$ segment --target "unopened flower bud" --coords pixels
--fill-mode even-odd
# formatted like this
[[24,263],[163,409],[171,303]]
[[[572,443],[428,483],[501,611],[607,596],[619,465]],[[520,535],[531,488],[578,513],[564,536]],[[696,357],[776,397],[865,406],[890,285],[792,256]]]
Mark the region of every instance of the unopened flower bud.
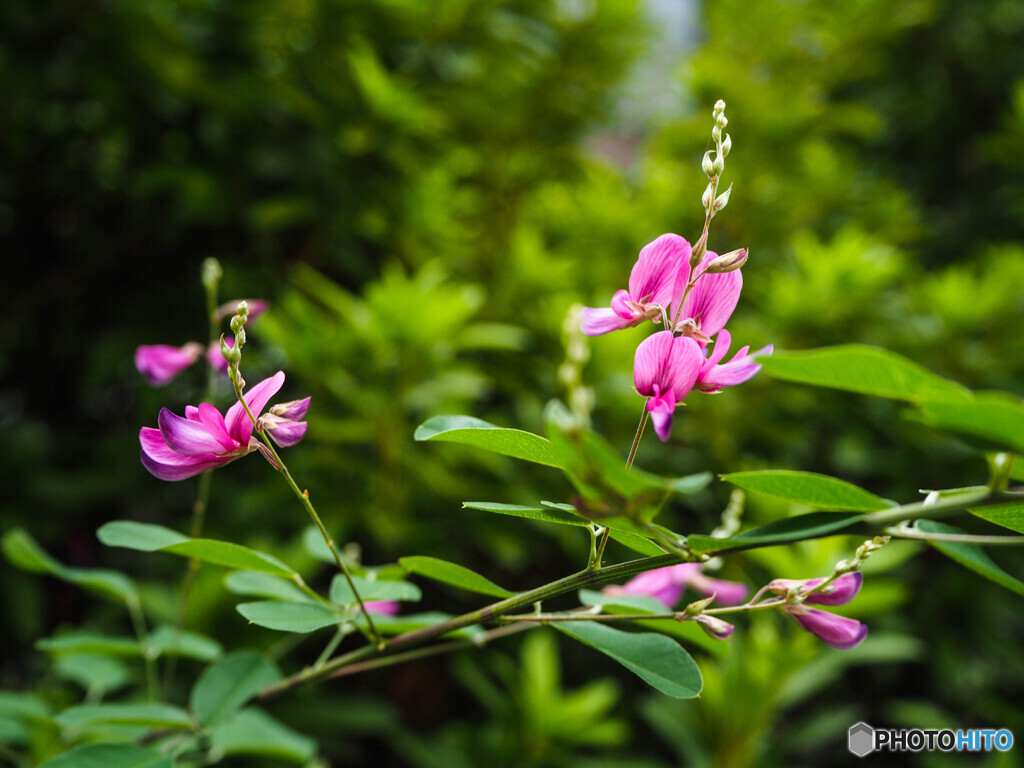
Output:
[[724,156],[718,155],[715,159],[713,165],[714,175],[719,176],[724,172],[725,167],[725,163]]
[[222,333],[220,340],[220,349],[222,357],[231,365],[236,365],[240,362],[241,356],[240,350],[236,347],[229,345]]
[[711,157],[714,153],[714,151],[709,151],[704,154],[702,164],[702,168],[706,176],[710,177],[714,175],[714,162]]
[[714,188],[712,184],[709,184],[704,193],[702,197],[702,202],[705,210],[709,210],[713,202]]
[[714,106],[714,110],[713,114],[716,117],[724,111],[726,107],[726,103],[722,100],[718,100]]
[[710,596],[688,604],[683,611],[683,616],[689,618],[695,617],[701,615],[705,609],[715,600],[715,595]]
[[732,144],[730,136],[727,133],[722,143],[721,152],[723,157],[727,157],[731,149]]
[[238,304],[236,310],[237,315],[243,319],[247,319],[249,314],[249,309],[248,304],[245,300],[241,300]]
[[719,212],[727,206],[731,193],[732,185],[730,184],[729,188],[714,200],[714,212]]
[[734,630],[734,625],[716,617],[703,614],[696,617],[695,621],[697,622],[707,635],[714,639],[721,640],[727,640],[731,635]]
[[707,231],[703,232],[701,237],[691,250],[690,261],[689,261],[691,269],[696,269],[705,255],[707,248]]
[[721,141],[722,133],[721,135],[721,130],[716,124],[712,129],[712,137],[716,144]]
[[705,270],[709,273],[724,273],[734,271],[741,268],[747,260],[748,254],[746,249],[742,248],[719,256],[712,260]]
[[728,120],[723,113],[717,117],[716,126],[724,131],[728,124]]
[[237,346],[240,348],[245,345],[246,341],[246,334],[244,327],[239,329],[236,333],[236,338]]
[[233,333],[238,333],[245,324],[245,319],[237,315],[231,318],[230,327]]
[[214,258],[208,258],[203,261],[201,268],[201,280],[204,287],[207,291],[212,293],[216,291],[223,274],[222,268],[218,260]]

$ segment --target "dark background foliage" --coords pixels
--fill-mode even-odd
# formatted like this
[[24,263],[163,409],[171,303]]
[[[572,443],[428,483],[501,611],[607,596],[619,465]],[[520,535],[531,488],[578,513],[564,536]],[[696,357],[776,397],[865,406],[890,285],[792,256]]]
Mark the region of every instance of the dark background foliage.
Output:
[[[151,584],[147,598],[153,616],[171,617],[181,562],[102,549],[92,531],[120,517],[187,529],[193,486],[157,482],[138,465],[137,428],[196,400],[206,375],[197,366],[163,390],[148,389],[131,365],[135,346],[206,338],[199,263],[210,256],[224,263],[223,299],[264,296],[273,307],[252,329],[247,379],[285,368],[287,396],[314,395],[309,435],[288,459],[341,541],[359,541],[366,563],[425,553],[458,560],[515,589],[533,586],[577,567],[587,545],[575,537],[459,508],[463,499],[530,502],[567,497],[559,476],[467,450],[412,442],[414,426],[436,413],[464,413],[540,432],[547,401],[568,395],[560,381],[565,313],[573,303],[602,304],[622,285],[639,247],[664,231],[697,238],[711,105],[724,98],[734,143],[725,178],[736,190],[712,231],[713,249],[751,248],[744,296],[730,326],[737,343],[793,349],[851,342],[885,345],[973,388],[1024,392],[1024,7],[1013,0],[887,0],[679,3],[419,0],[188,0],[8,0],[0,6],[0,240],[9,287],[0,322],[2,528],[25,526],[65,563],[125,568]],[[926,550],[888,574],[865,608],[873,633],[897,639],[848,663],[774,620],[739,627],[728,659],[702,658],[708,690],[699,702],[667,702],[576,648],[561,650],[566,700],[557,685],[558,646],[542,638],[435,665],[415,665],[301,693],[276,705],[276,715],[318,737],[332,764],[533,765],[790,764],[836,757],[845,728],[858,718],[891,725],[1013,727],[1022,734],[1019,601]],[[667,448],[647,436],[637,464],[670,473],[776,467],[828,472],[905,502],[923,489],[984,481],[984,460],[968,446],[898,418],[894,404],[758,379],[740,390],[693,401]],[[0,686],[68,696],[31,643],[67,625],[116,626],[122,619],[67,587],[0,566],[7,604],[0,650]],[[302,559],[300,511],[255,457],[217,472],[207,531]],[[582,380],[595,391],[594,426],[625,452],[641,405],[628,376],[637,334],[594,339]],[[750,581],[823,572],[857,543],[845,540],[729,560],[725,574]],[[238,646],[265,646],[274,640],[236,615],[216,573],[204,571],[192,607],[192,626]],[[711,530],[728,494],[721,486],[665,515],[680,530]],[[427,601],[452,610],[474,607],[460,596],[428,588]],[[765,499],[750,499],[749,522],[786,513]],[[1005,568],[1020,574],[1020,560],[1000,552]]]

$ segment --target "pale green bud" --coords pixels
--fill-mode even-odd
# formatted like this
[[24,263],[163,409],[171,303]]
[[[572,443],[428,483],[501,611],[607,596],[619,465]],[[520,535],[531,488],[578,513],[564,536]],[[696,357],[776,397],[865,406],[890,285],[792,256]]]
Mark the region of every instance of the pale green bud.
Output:
[[716,124],[712,130],[712,137],[716,144],[721,140],[721,130]]
[[236,333],[236,348],[240,348],[246,344],[246,333],[244,328],[240,328]]
[[727,133],[722,143],[721,152],[723,157],[727,157],[731,149],[732,144],[730,136]]
[[725,160],[722,155],[718,155],[715,159],[713,164],[714,174],[716,176],[720,176],[724,172],[725,166]]
[[712,260],[705,271],[711,273],[724,273],[734,271],[741,268],[747,262],[748,254],[746,248],[742,248],[719,256]]
[[717,127],[723,130],[728,126],[728,120],[723,113],[717,117],[716,126]]
[[714,151],[709,151],[705,153],[702,162],[702,168],[706,176],[710,177],[714,175],[714,162],[711,155],[715,154]]
[[697,616],[703,613],[704,609],[708,607],[715,599],[714,594],[712,596],[696,601],[687,605],[683,611],[683,616],[689,618]]
[[706,253],[707,239],[707,234],[706,230],[696,244],[692,247],[690,259],[689,261],[691,269],[696,269]]
[[722,100],[718,100],[714,106],[714,116],[716,117],[724,111],[726,107],[726,103]]
[[213,293],[217,290],[218,286],[223,274],[221,266],[218,260],[214,258],[207,258],[202,262],[201,269],[201,280],[204,287],[208,292]]
[[222,357],[231,365],[237,365],[241,358],[240,350],[236,347],[231,347],[226,343],[223,333],[220,338],[220,349]]
[[247,303],[244,299],[238,303],[236,311],[237,315],[243,318],[243,319],[247,319],[249,312],[249,308]]
[[719,196],[714,202],[714,212],[719,212],[727,206],[731,193],[732,185],[730,184],[729,188]]
[[706,189],[702,197],[702,202],[705,210],[709,210],[713,202],[714,188],[712,184],[709,184]]

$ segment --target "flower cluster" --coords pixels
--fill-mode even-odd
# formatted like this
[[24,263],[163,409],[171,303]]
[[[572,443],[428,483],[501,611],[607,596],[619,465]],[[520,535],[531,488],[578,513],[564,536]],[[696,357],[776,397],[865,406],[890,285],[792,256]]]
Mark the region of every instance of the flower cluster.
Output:
[[848,603],[856,596],[861,587],[863,578],[860,572],[842,574],[820,591],[812,591],[826,580],[819,578],[802,581],[783,579],[773,580],[768,587],[769,591],[786,597],[786,601],[781,605],[780,610],[832,647],[845,650],[852,648],[864,640],[869,627],[857,620],[843,617],[815,608],[808,608],[806,604],[813,604],[834,606]]
[[[140,346],[136,349],[134,360],[137,369],[151,386],[165,386],[205,355],[208,363],[218,373],[226,373],[228,365],[221,352],[219,344],[204,345],[193,341],[179,347],[161,344]],[[264,300],[247,300],[250,320],[263,313],[269,305]],[[216,314],[218,322],[234,314],[238,301],[226,303],[217,309]],[[235,342],[228,337],[225,341],[232,348]]]
[[[183,480],[228,463],[257,449],[274,465],[274,460],[264,444],[253,435],[254,424],[240,402],[236,402],[223,414],[208,402],[196,406],[186,406],[184,418],[165,408],[160,411],[157,428],[143,427],[139,433],[142,463],[149,472],[160,479],[172,481]],[[310,398],[274,405],[264,417],[259,414],[284,384],[286,374],[279,372],[252,387],[244,398],[260,429],[270,435],[279,446],[289,447],[299,442],[306,432],[307,423],[301,420],[308,410]]]
[[682,563],[641,573],[622,586],[612,585],[605,588],[606,593],[614,595],[646,595],[654,598],[669,608],[673,608],[679,601],[688,586],[705,597],[715,596],[715,601],[722,605],[735,605],[740,603],[746,598],[748,587],[741,583],[711,578],[702,573],[703,565],[699,563]]
[[662,324],[663,329],[645,339],[637,348],[634,364],[634,379],[637,391],[648,398],[647,409],[659,438],[664,442],[670,436],[675,408],[695,388],[703,392],[717,392],[724,387],[744,383],[761,369],[755,357],[772,353],[771,344],[752,354],[746,345],[727,362],[722,362],[730,348],[731,336],[725,327],[737,304],[742,287],[741,268],[748,254],[742,250],[720,256],[714,252],[694,253],[688,241],[676,234],[664,234],[643,248],[629,278],[628,288],[613,295],[610,308],[584,308],[580,317],[581,330],[587,335],[594,336],[638,325],[646,320]]

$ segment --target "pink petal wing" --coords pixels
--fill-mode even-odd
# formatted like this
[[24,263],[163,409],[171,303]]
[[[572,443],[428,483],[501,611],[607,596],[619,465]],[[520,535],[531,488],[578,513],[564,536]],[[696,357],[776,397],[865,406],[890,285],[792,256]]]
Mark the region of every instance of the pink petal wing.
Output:
[[634,322],[630,319],[620,317],[615,311],[609,308],[596,308],[584,307],[580,314],[580,329],[586,336],[597,336],[629,327]]
[[696,382],[704,362],[704,355],[698,343],[691,338],[681,336],[673,338],[671,351],[666,360],[664,386],[672,388],[676,402],[682,402],[692,389]]
[[201,347],[193,342],[178,348],[167,345],[144,345],[137,348],[134,359],[136,367],[142,376],[153,386],[164,386],[184,370],[194,363],[198,356],[197,349],[201,354]]
[[662,392],[667,388],[664,373],[673,349],[673,334],[668,330],[655,333],[643,340],[638,347],[635,354],[634,369],[634,379],[636,388],[640,394],[650,396],[654,394],[654,386],[658,384]]
[[229,435],[224,418],[216,408],[210,404],[203,402],[198,407],[198,413],[200,421],[207,430],[221,445],[225,451],[232,451],[240,447]]
[[308,423],[304,421],[295,421],[285,420],[275,424],[272,428],[268,428],[267,433],[280,447],[291,447],[298,443],[304,436],[308,427]]
[[[252,387],[244,396],[245,400],[254,416],[258,417],[269,400],[280,390],[285,380],[285,374],[280,371],[270,377],[265,379]],[[226,426],[229,434],[241,445],[247,445],[254,426],[240,403],[237,402],[228,409],[225,418]]]
[[794,605],[783,609],[805,628],[827,644],[835,648],[843,650],[853,648],[865,639],[868,629],[866,625],[854,619],[843,617],[824,611]]
[[656,304],[668,309],[682,268],[689,269],[688,264],[691,249],[689,243],[683,237],[673,234],[663,234],[643,248],[631,272],[629,283],[629,294],[632,300]]
[[140,456],[143,466],[152,474],[161,480],[176,481],[186,479],[213,467],[226,463],[227,459],[210,454],[186,455],[174,451],[165,443],[160,430],[151,428],[141,428],[139,437],[142,450]]
[[220,454],[225,452],[224,447],[207,428],[204,424],[176,415],[165,408],[160,411],[158,419],[160,432],[166,445],[176,452],[189,455],[210,454]]

